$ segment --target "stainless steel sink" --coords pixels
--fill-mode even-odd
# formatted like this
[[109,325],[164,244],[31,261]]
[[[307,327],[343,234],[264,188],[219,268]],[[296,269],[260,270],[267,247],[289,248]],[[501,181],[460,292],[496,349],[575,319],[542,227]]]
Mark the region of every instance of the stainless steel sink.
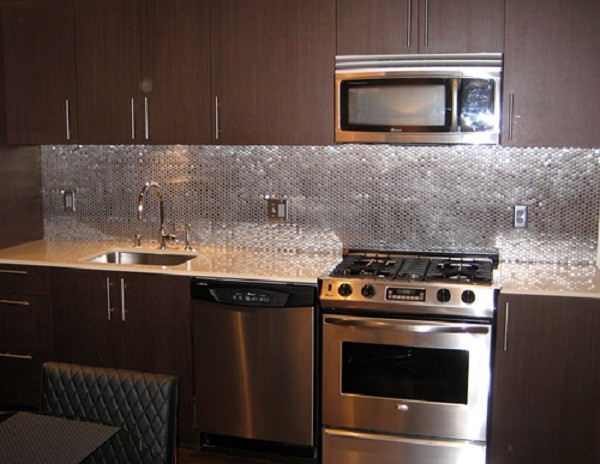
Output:
[[101,254],[89,259],[90,262],[103,263],[125,264],[142,265],[173,266],[182,264],[196,257],[196,255],[184,254],[165,254],[140,251],[114,251]]

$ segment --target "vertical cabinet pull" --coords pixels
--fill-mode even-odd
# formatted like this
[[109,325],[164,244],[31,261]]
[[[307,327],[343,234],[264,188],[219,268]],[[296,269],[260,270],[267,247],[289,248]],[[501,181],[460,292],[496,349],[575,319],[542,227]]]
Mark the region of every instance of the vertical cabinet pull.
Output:
[[67,98],[65,101],[65,105],[66,125],[66,139],[69,140],[71,139],[70,117],[70,102]]
[[215,140],[219,140],[220,127],[219,126],[219,98],[217,95],[215,98]]
[[149,101],[148,97],[144,97],[144,134],[145,140],[149,140]]
[[121,278],[121,318],[124,323],[126,319],[126,315],[125,296],[125,292],[126,286],[124,278]]
[[112,314],[114,310],[111,306],[111,293],[110,288],[112,284],[109,277],[107,277],[106,280],[107,301],[107,316],[108,320],[111,320]]
[[506,352],[508,349],[508,337],[509,317],[509,304],[510,303],[506,302],[505,307],[505,312],[504,331],[503,350]]
[[429,47],[429,1],[425,0],[424,29],[424,37],[425,47]]
[[407,6],[408,4],[407,21],[407,48],[411,48],[412,23],[412,0],[408,0]]
[[512,93],[510,94],[509,95],[509,101],[508,116],[509,122],[508,120],[509,125],[508,130],[508,136],[509,140],[513,141],[513,133],[514,111],[515,95]]
[[134,140],[135,140],[135,115],[134,98],[131,98],[131,139]]

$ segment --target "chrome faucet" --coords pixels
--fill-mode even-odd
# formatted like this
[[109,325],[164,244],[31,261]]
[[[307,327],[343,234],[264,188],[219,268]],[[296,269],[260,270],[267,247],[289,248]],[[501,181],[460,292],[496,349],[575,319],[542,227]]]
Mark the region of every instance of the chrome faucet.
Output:
[[138,206],[137,208],[138,212],[138,220],[142,221],[143,215],[143,206],[144,196],[147,191],[152,187],[156,189],[159,200],[160,208],[160,232],[159,241],[161,249],[165,249],[166,240],[172,240],[175,238],[173,234],[168,234],[165,229],[164,215],[163,194],[162,189],[159,184],[153,181],[147,181],[144,185],[139,195]]

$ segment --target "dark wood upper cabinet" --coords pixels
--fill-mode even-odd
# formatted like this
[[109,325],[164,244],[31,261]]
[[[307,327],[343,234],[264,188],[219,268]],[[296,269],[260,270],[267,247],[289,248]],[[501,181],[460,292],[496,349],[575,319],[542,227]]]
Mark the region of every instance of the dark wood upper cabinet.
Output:
[[503,51],[504,29],[504,0],[419,0],[419,53],[490,53]]
[[574,3],[557,0],[506,0],[506,40],[505,44],[503,145],[515,146],[600,147],[600,133],[597,124],[600,119],[600,88],[598,81],[600,70],[600,3],[596,0],[587,0]]
[[376,0],[367,2],[360,0],[337,0],[337,55],[362,54],[456,53],[502,52],[504,33],[504,0]]
[[208,1],[188,0],[75,0],[76,22],[77,72],[80,142],[92,144],[201,144],[210,142],[209,25]]
[[333,143],[333,88],[335,45],[335,0],[302,0],[292,1],[270,0],[211,0],[211,56],[213,124],[213,143],[221,144],[268,145],[324,145]]
[[143,0],[141,3],[142,63],[141,86],[145,116],[147,105],[148,117],[143,123],[142,127],[145,132],[148,127],[148,133],[143,135],[144,143],[159,144],[211,144],[210,67],[210,21],[208,0]]
[[4,58],[7,143],[12,144],[77,143],[77,116],[74,25],[73,5],[72,0],[33,0],[31,1],[4,1],[0,3],[2,23]]
[[337,55],[367,54],[409,54],[418,52],[418,0],[376,0],[367,2],[363,0],[337,0]]
[[86,144],[125,144],[140,143],[143,125],[141,94],[139,89],[140,73],[140,53],[139,0],[75,0],[75,11],[77,63],[78,126],[80,142]]
[[598,422],[598,412],[600,408],[600,336],[600,299],[521,295],[501,295],[499,300],[492,400],[490,464],[538,464],[591,463],[600,461],[600,428]]

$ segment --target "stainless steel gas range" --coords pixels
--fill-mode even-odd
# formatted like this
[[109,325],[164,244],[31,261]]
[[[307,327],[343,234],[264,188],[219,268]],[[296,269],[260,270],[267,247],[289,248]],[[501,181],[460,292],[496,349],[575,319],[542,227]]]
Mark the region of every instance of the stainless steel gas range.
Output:
[[322,405],[323,429],[323,464],[345,464],[352,462],[367,464],[485,463],[491,370],[492,327],[498,293],[497,254],[480,255],[393,253],[347,250],[342,261],[329,276],[320,279],[320,301],[323,308],[323,384]]

